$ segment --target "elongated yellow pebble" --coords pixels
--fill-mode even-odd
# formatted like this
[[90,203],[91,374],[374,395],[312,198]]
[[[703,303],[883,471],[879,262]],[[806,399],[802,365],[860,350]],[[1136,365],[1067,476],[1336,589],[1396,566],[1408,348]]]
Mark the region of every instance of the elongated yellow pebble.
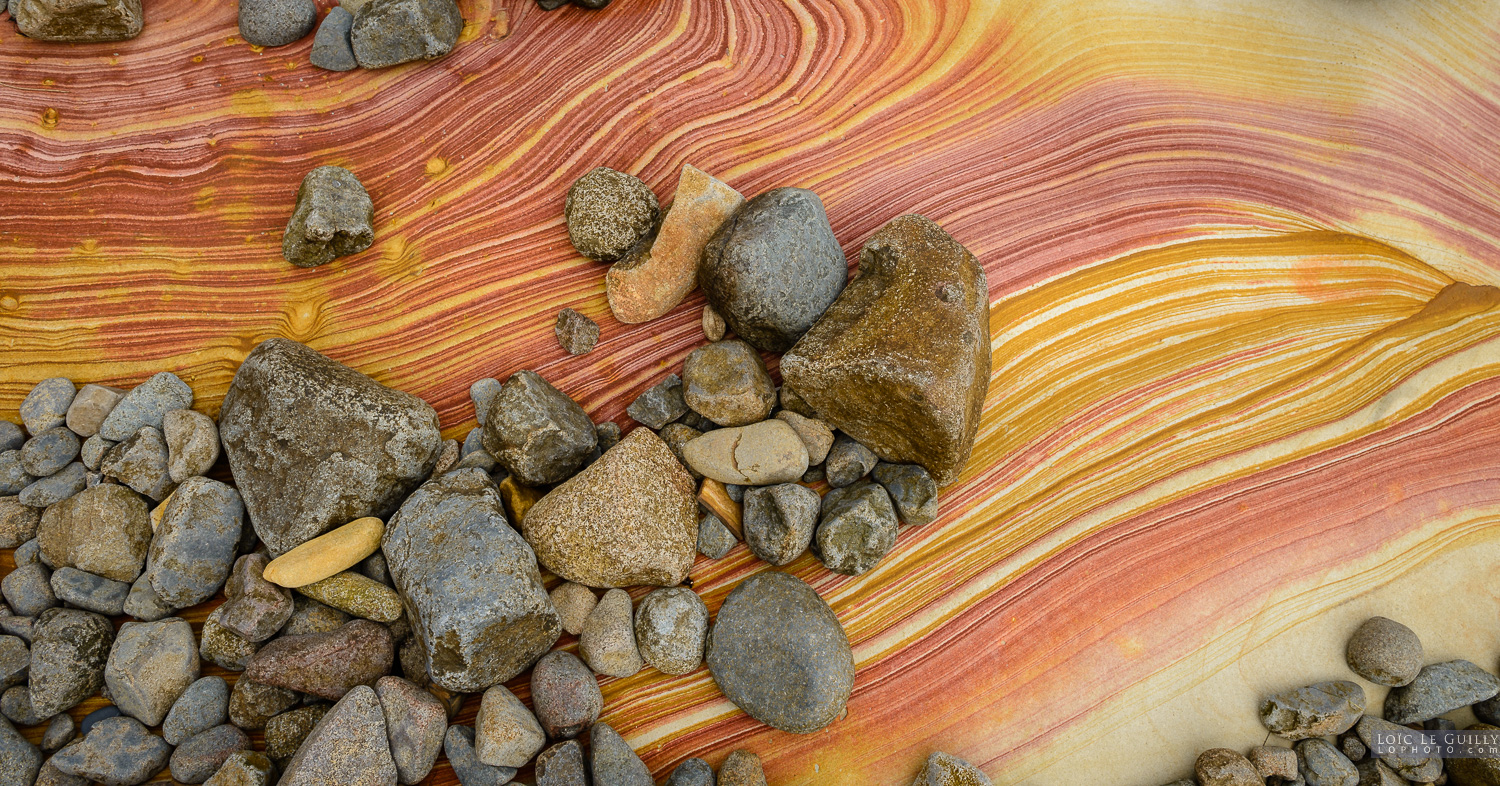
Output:
[[364,517],[351,522],[300,545],[271,561],[263,571],[264,579],[285,588],[298,588],[327,578],[356,565],[379,548],[384,530],[384,523],[377,517]]

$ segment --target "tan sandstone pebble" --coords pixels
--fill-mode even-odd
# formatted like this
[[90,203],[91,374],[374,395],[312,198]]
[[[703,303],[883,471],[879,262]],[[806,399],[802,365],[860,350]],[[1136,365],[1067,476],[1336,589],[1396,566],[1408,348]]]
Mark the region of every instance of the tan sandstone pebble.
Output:
[[93,384],[87,384],[82,387],[74,397],[66,412],[66,426],[79,436],[88,437],[96,435],[104,420],[124,395],[126,391],[116,388]]
[[475,722],[475,751],[480,761],[491,766],[518,768],[525,766],[545,746],[546,736],[538,720],[515,695],[502,685],[496,685],[485,690]]
[[621,589],[613,589],[605,593],[588,617],[579,638],[579,651],[582,658],[595,672],[615,677],[626,677],[636,674],[645,664],[638,650],[634,630],[630,595]]
[[582,632],[585,621],[597,603],[597,598],[589,587],[573,582],[566,582],[551,591],[550,597],[560,617],[563,629],[568,633],[576,636]]
[[727,331],[727,326],[722,316],[710,305],[705,305],[702,312],[701,323],[706,337],[711,341],[718,341],[724,338]]
[[683,448],[683,459],[694,469],[705,476],[723,483],[741,485],[765,485],[798,481],[809,466],[808,452],[798,433],[783,420],[771,419],[743,427],[719,429],[707,433],[687,443]]
[[1263,786],[1264,782],[1251,762],[1244,756],[1233,750],[1222,748],[1205,750],[1197,759],[1195,765],[1195,773],[1200,786]]
[[767,783],[760,758],[749,750],[739,749],[729,754],[720,766],[717,778],[717,786],[766,786]]
[[533,487],[522,484],[512,476],[508,476],[499,483],[498,487],[506,513],[512,526],[519,529],[523,520],[533,505],[543,497],[543,492]]
[[682,582],[691,567],[696,549],[697,519],[693,480],[662,440],[646,428],[637,428],[592,464],[548,493],[527,512],[522,522],[523,534],[542,565],[564,579],[600,588],[642,585],[674,586]]
[[1249,751],[1247,758],[1262,778],[1278,777],[1287,780],[1294,780],[1298,774],[1298,765],[1296,753],[1292,748],[1272,746],[1257,746]]
[[662,316],[683,300],[697,284],[697,268],[704,246],[722,224],[745,200],[737,191],[695,167],[685,164],[673,199],[648,250],[629,256],[612,266],[606,276],[606,291],[611,309],[620,322],[641,323]]
[[220,442],[216,424],[210,416],[193,410],[171,410],[164,415],[162,431],[168,447],[168,473],[173,482],[180,483],[191,477],[207,474],[220,455]]
[[1424,661],[1422,644],[1414,632],[1404,624],[1376,615],[1362,623],[1348,641],[1346,655],[1348,666],[1357,674],[1379,685],[1398,687],[1411,683],[1421,670]]
[[320,581],[353,567],[378,550],[385,530],[384,522],[376,517],[362,517],[293,548],[270,562],[263,571],[263,578],[282,587],[297,588]]
[[821,420],[804,416],[789,410],[784,410],[776,413],[776,418],[785,422],[797,432],[807,450],[809,465],[815,465],[823,463],[835,440],[833,430]]
[[394,622],[402,616],[403,608],[400,598],[392,589],[363,575],[348,570],[317,582],[299,587],[297,591],[307,595],[315,600],[352,615],[384,623]]
[[685,358],[682,377],[684,401],[691,409],[721,426],[744,426],[761,421],[769,416],[776,402],[776,388],[758,351],[743,341],[731,339],[699,347]]

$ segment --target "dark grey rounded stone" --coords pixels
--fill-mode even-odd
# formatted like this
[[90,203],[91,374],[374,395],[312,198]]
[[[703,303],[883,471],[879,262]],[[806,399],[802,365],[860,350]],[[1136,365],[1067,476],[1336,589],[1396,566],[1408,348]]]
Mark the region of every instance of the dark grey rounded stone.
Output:
[[80,462],[73,462],[51,476],[35,480],[21,490],[18,496],[22,504],[38,508],[46,508],[63,501],[83,491],[87,485],[87,470]]
[[596,675],[575,654],[560,650],[554,650],[541,658],[533,668],[530,684],[535,713],[548,737],[554,739],[568,739],[576,736],[589,727],[597,720],[603,706],[603,699]]
[[521,483],[533,486],[559,483],[573,476],[597,445],[597,433],[593,422],[575,401],[534,372],[524,369],[512,375],[490,402],[484,427],[483,442],[486,451]]
[[675,768],[665,783],[665,786],[716,786],[716,782],[713,769],[705,760],[696,757],[685,760]]
[[939,504],[937,484],[925,467],[914,464],[895,464],[880,462],[873,471],[873,477],[888,493],[902,522],[915,526],[927,525],[937,517]]
[[811,733],[825,727],[843,713],[853,686],[854,662],[847,636],[833,611],[807,583],[785,572],[767,571],[741,582],[725,599],[707,641],[707,662],[711,673],[724,695],[754,718],[782,730],[795,733]]
[[91,612],[72,609],[49,609],[37,617],[33,633],[29,683],[29,695],[34,710],[45,718],[70,708],[97,692],[104,682],[104,670],[114,638],[114,627],[108,618]]
[[251,749],[251,741],[244,732],[232,725],[223,724],[202,732],[183,742],[171,755],[169,765],[172,778],[180,783],[193,784],[202,783],[215,773],[232,754]]
[[366,68],[381,68],[418,60],[431,60],[447,54],[456,44],[464,25],[462,14],[454,0],[371,0],[362,6],[355,15],[350,35],[352,48],[360,66]]
[[1353,726],[1363,714],[1366,705],[1364,691],[1358,684],[1350,681],[1327,681],[1273,694],[1263,700],[1259,710],[1261,721],[1269,731],[1290,740],[1342,734]]
[[847,487],[834,489],[823,498],[821,518],[812,546],[813,552],[829,570],[847,575],[858,575],[870,569],[882,559],[894,545],[897,536],[899,524],[888,494],[878,485],[865,480]]
[[226,484],[201,476],[189,478],[180,485],[167,504],[151,542],[146,573],[158,597],[166,604],[179,608],[195,605],[211,598],[223,585],[231,570],[244,519],[244,506],[238,493]]
[[171,615],[175,610],[160,599],[152,587],[148,576],[143,573],[131,586],[123,607],[123,613],[142,621],[156,621]]
[[350,33],[354,17],[349,11],[341,6],[335,6],[324,18],[318,28],[310,55],[310,61],[317,67],[336,72],[350,71],[358,67],[350,40]]
[[30,653],[26,642],[19,637],[7,635],[0,635],[0,691],[22,684],[26,681],[30,662]]
[[0,697],[0,713],[7,719],[20,726],[34,726],[46,721],[48,716],[36,713],[32,707],[30,700],[27,686],[19,685],[8,689]]
[[62,425],[39,433],[24,444],[20,452],[21,466],[27,473],[37,477],[44,477],[59,471],[78,457],[81,445],[77,435]]
[[658,431],[687,414],[689,408],[685,402],[682,381],[676,374],[672,374],[635,398],[627,408],[627,415],[639,423]]
[[643,597],[635,608],[634,629],[638,648],[646,663],[666,674],[679,675],[687,674],[697,669],[702,662],[703,650],[709,623],[709,613],[702,599],[687,587],[667,587],[654,590]]
[[49,721],[42,738],[41,748],[44,752],[51,753],[60,749],[68,743],[72,741],[77,733],[77,725],[71,716],[66,713],[59,713]]
[[193,736],[224,723],[227,719],[230,690],[225,680],[218,676],[208,676],[196,680],[177,698],[164,720],[161,727],[163,738],[172,745],[179,745]]
[[722,521],[712,513],[705,513],[700,520],[697,541],[697,548],[700,553],[711,559],[719,559],[726,555],[738,542],[735,536]]
[[21,464],[21,450],[13,449],[0,453],[0,495],[16,495],[36,481],[36,477],[26,472]]
[[238,24],[241,34],[247,42],[257,46],[272,47],[282,46],[299,40],[312,31],[317,19],[317,9],[313,0],[239,0]]
[[700,262],[698,278],[708,300],[738,336],[759,349],[780,353],[790,349],[842,292],[848,277],[847,263],[817,194],[802,188],[776,188],[755,197],[740,206],[707,243]]
[[1447,713],[1458,708],[1475,704],[1500,693],[1500,680],[1471,662],[1464,660],[1453,660],[1425,666],[1411,683],[1388,691],[1384,705],[1384,718],[1394,723],[1405,724],[1424,721]]
[[59,602],[50,583],[51,572],[39,562],[14,569],[0,580],[0,592],[16,614],[33,617],[48,609],[58,606]]
[[649,187],[634,176],[605,167],[597,167],[576,180],[570,188],[565,201],[565,217],[570,240],[580,254],[595,261],[613,262],[626,255],[637,243],[650,234],[660,214],[658,199]]
[[94,725],[103,720],[110,718],[119,717],[123,714],[117,706],[110,704],[95,710],[89,713],[81,720],[79,730],[79,735],[87,735]]
[[751,552],[763,560],[777,566],[788,564],[807,550],[817,525],[821,506],[821,499],[815,490],[795,483],[787,483],[747,489],[742,502],[744,539]]
[[300,267],[313,267],[325,264],[337,257],[357,253],[366,249],[374,242],[374,207],[370,196],[357,177],[350,170],[335,166],[320,166],[309,171],[300,184],[293,213],[284,231],[282,250],[286,260]]
[[105,578],[70,567],[63,567],[52,574],[50,581],[53,592],[59,600],[84,609],[109,616],[116,616],[123,613],[126,600],[131,589],[131,584]]
[[101,437],[96,434],[83,442],[80,449],[80,459],[87,469],[94,471],[101,469],[103,457],[118,443]]
[[879,459],[870,449],[847,435],[841,432],[836,435],[835,440],[825,459],[825,473],[829,485],[836,488],[849,486],[869,474],[876,466]]
[[148,780],[166,767],[173,748],[161,738],[150,733],[148,729],[134,718],[121,716],[100,720],[87,732],[83,739],[67,746],[52,757],[51,762],[61,772],[111,786],[134,786]]
[[170,454],[165,438],[158,428],[143,425],[136,433],[108,450],[100,462],[100,471],[105,477],[113,479],[158,502],[164,500],[175,487],[169,472]]

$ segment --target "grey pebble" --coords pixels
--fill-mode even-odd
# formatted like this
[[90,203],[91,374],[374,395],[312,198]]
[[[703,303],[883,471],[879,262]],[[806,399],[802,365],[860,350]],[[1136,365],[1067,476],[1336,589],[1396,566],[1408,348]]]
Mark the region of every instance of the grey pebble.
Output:
[[751,552],[764,561],[777,566],[785,565],[807,551],[818,523],[822,500],[815,490],[793,483],[787,483],[748,489],[743,498],[742,508],[744,540]]
[[935,481],[924,467],[914,464],[895,464],[880,462],[873,471],[873,479],[886,489],[902,522],[915,526],[927,525],[937,517],[939,504],[938,489]]
[[71,380],[63,377],[56,377],[41,381],[29,392],[19,407],[19,414],[23,424],[29,433],[35,436],[54,428],[64,426],[68,409],[74,398],[76,389]]
[[35,618],[29,617],[11,615],[13,616],[0,617],[0,633],[17,637],[30,643],[32,636]]
[[821,481],[826,481],[826,474],[825,467],[820,463],[815,465],[810,465],[801,478],[801,483],[815,483]]
[[517,769],[487,765],[479,761],[473,746],[474,732],[471,727],[454,724],[448,728],[444,740],[444,752],[462,786],[504,786],[512,781]]
[[106,386],[94,384],[86,384],[75,395],[66,413],[66,426],[79,436],[90,438],[96,436],[104,421],[123,396],[125,391]]
[[87,470],[81,463],[73,462],[51,476],[35,480],[19,492],[19,501],[23,504],[38,508],[46,508],[77,494],[86,487]]
[[162,736],[169,744],[179,745],[189,738],[221,724],[227,720],[230,689],[225,680],[218,676],[206,676],[194,681],[176,700],[162,723]]
[[624,739],[607,723],[599,722],[593,726],[590,733],[591,751],[590,769],[593,783],[597,786],[654,786],[654,782],[644,763]]
[[350,31],[354,17],[349,11],[341,6],[335,6],[324,18],[317,30],[310,56],[313,65],[326,70],[338,72],[350,71],[358,67],[350,41]]
[[89,781],[85,778],[64,774],[53,765],[50,759],[43,763],[37,775],[35,786],[89,786]]
[[644,665],[634,634],[631,597],[624,589],[615,588],[607,591],[591,611],[579,636],[578,651],[580,656],[595,672],[614,677],[628,677],[638,672]]
[[846,575],[858,575],[875,566],[894,546],[899,526],[894,508],[888,495],[881,486],[867,481],[860,481],[850,486],[834,489],[823,497],[821,517],[812,545],[813,552],[829,570]]
[[266,47],[277,47],[292,43],[304,37],[312,30],[317,18],[317,9],[313,0],[239,0],[238,25],[241,34],[249,44]]
[[26,437],[24,430],[16,423],[6,420],[0,420],[0,453],[18,449],[24,444]]
[[132,584],[123,606],[124,613],[138,620],[145,621],[156,621],[171,615],[174,610],[160,599],[152,587],[148,576],[143,573]]
[[169,471],[169,452],[165,439],[158,428],[145,425],[134,434],[110,449],[101,460],[100,469],[104,476],[114,479],[157,502],[164,500],[177,486],[171,479]]
[[25,505],[15,496],[0,496],[0,548],[16,548],[34,538],[40,521],[40,511]]
[[561,347],[571,355],[577,356],[587,354],[596,346],[600,333],[599,324],[569,307],[558,311],[554,331]]
[[461,444],[460,454],[461,460],[477,452],[483,452],[482,438],[483,432],[482,427],[475,427],[469,431]]
[[418,60],[431,60],[448,54],[457,42],[464,26],[462,14],[454,0],[370,0],[356,12],[350,36],[355,57],[362,68],[381,68]]
[[88,470],[95,471],[100,470],[104,456],[118,443],[101,437],[96,434],[84,441],[80,450],[81,461]]
[[46,610],[58,606],[59,602],[50,584],[51,572],[41,563],[34,563],[13,570],[0,580],[0,592],[10,606],[18,615],[34,617]]
[[682,675],[695,671],[702,662],[704,643],[708,632],[709,614],[706,605],[696,593],[685,587],[657,588],[643,597],[637,605],[634,620],[635,637],[640,654],[647,663],[665,674]]
[[59,426],[39,433],[24,444],[20,452],[21,467],[29,474],[38,477],[45,477],[60,470],[78,457],[81,444],[77,436],[65,427]]
[[89,713],[81,720],[79,731],[80,735],[87,735],[95,724],[105,719],[119,717],[123,714],[117,706],[110,704],[99,708]]
[[733,502],[739,503],[743,501],[743,495],[748,487],[734,484],[725,484],[726,492]]
[[1357,786],[1359,779],[1358,772],[1352,762],[1330,743],[1317,737],[1300,740],[1295,746],[1299,757],[1299,773],[1309,786]]
[[535,766],[537,786],[588,786],[587,771],[582,745],[576,740],[568,740],[554,745],[537,755]]
[[796,577],[779,571],[766,571],[743,581],[731,591],[719,610],[706,646],[706,660],[713,678],[727,698],[752,717],[786,732],[809,733],[827,726],[843,712],[853,686],[854,664],[848,639],[834,612],[812,588]]
[[180,409],[166,413],[163,420],[162,432],[168,447],[169,459],[168,465],[169,475],[173,482],[181,483],[191,477],[207,474],[219,457],[220,445],[216,424],[211,417],[190,409]]
[[628,416],[651,429],[659,431],[669,423],[676,421],[688,412],[688,406],[685,401],[682,381],[676,374],[672,374],[635,398],[626,410]]
[[100,485],[82,492],[48,508],[43,514],[37,535],[43,561],[56,567],[70,566],[117,581],[134,581],[141,572],[153,536],[147,505],[139,495],[120,485]]
[[217,771],[231,755],[237,752],[251,750],[251,742],[244,732],[232,725],[224,724],[199,733],[185,741],[173,751],[168,763],[173,780],[181,783],[192,784],[203,783]]
[[1364,621],[1350,637],[1346,650],[1346,661],[1352,671],[1376,684],[1394,687],[1407,685],[1416,678],[1423,664],[1423,648],[1416,634],[1407,626],[1384,617],[1376,616]]
[[738,336],[759,349],[780,353],[790,349],[842,292],[849,274],[846,259],[830,226],[821,200],[810,190],[777,187],[745,202],[724,222],[706,244],[699,264],[698,279],[709,302]]
[[849,486],[871,472],[879,461],[878,457],[867,447],[842,432],[838,432],[825,460],[825,472],[829,485],[838,488]]
[[1500,690],[1500,680],[1467,660],[1454,660],[1425,666],[1411,683],[1388,691],[1384,705],[1384,718],[1394,723],[1405,724],[1424,721],[1495,696]]
[[554,650],[543,657],[532,670],[530,685],[534,711],[548,737],[555,740],[573,738],[596,722],[603,708],[603,700],[596,676],[578,657],[567,651]]
[[739,541],[723,522],[714,514],[709,512],[704,514],[700,520],[697,541],[697,548],[700,553],[711,559],[719,559],[726,555]]
[[610,420],[596,424],[596,432],[598,443],[598,450],[602,453],[617,445],[622,437],[621,427]]
[[[482,447],[483,426],[486,421],[486,416],[494,399],[500,392],[501,384],[497,379],[489,378],[482,378],[471,384],[469,391],[470,398],[474,405],[481,438],[480,446]],[[473,431],[469,436],[473,437]]]
[[13,553],[13,558],[17,567],[37,563],[40,559],[40,544],[34,537],[19,545]]
[[594,261],[613,262],[625,256],[637,243],[650,234],[660,214],[659,202],[652,190],[636,177],[607,167],[597,167],[576,180],[568,190],[564,207],[565,220],[571,243],[580,254]]
[[1267,696],[1260,704],[1259,712],[1261,721],[1268,730],[1286,739],[1294,741],[1312,737],[1335,736],[1343,733],[1354,726],[1366,709],[1366,699],[1363,689],[1356,683],[1349,681],[1327,681],[1289,690]]
[[57,599],[81,608],[108,616],[117,616],[123,613],[126,600],[131,589],[131,584],[108,579],[70,567],[63,567],[52,574],[50,581],[51,588]]
[[0,452],[0,494],[7,495],[17,495],[35,481],[35,477],[25,472],[21,464],[21,452],[17,449]]
[[258,648],[257,644],[247,640],[220,625],[221,609],[214,609],[202,625],[199,652],[202,658],[230,671],[242,671]]
[[0,718],[0,763],[5,764],[0,769],[0,786],[31,786],[36,780],[43,761],[42,753],[33,745],[8,721]]
[[16,636],[0,635],[0,691],[23,683],[27,680],[30,658],[29,649],[25,641]]
[[61,772],[112,786],[133,786],[144,782],[163,770],[167,765],[172,749],[164,740],[152,734],[137,719],[121,716],[98,721],[81,740],[71,744],[55,754],[51,761]]
[[71,716],[66,713],[59,713],[50,720],[43,734],[41,749],[47,753],[55,752],[73,740],[77,732],[77,725]]
[[104,438],[118,442],[128,439],[144,427],[161,428],[166,411],[190,408],[193,400],[192,390],[180,379],[170,372],[160,372],[126,393],[114,407],[101,425],[98,434]]
[[674,769],[665,783],[665,786],[716,786],[716,781],[712,767],[703,759],[694,757],[685,760]]
[[38,713],[33,708],[27,686],[22,685],[6,689],[0,697],[0,714],[10,721],[21,726],[36,726],[46,721],[49,716]]
[[220,606],[219,624],[226,629],[251,642],[261,642],[270,638],[285,627],[293,615],[295,607],[292,591],[274,584],[264,579],[263,572],[269,561],[264,553],[253,553],[238,558],[224,587],[226,602]]
[[186,478],[167,503],[150,546],[146,573],[160,601],[177,608],[192,606],[211,598],[224,583],[234,562],[244,517],[244,506],[236,490],[221,482],[200,476]]
[[370,579],[389,587],[393,587],[393,581],[390,575],[388,565],[383,553],[377,550],[358,565],[358,571]]
[[176,700],[200,675],[200,667],[191,624],[180,618],[173,617],[154,622],[127,622],[119,629],[107,661],[105,683],[114,702],[123,712],[150,726],[159,726]]
[[[1435,780],[1442,771],[1443,766],[1441,757],[1405,757],[1394,755],[1377,757],[1404,778],[1415,783],[1429,783]],[[1377,734],[1401,734],[1411,731],[1407,727],[1371,716],[1364,716],[1356,726],[1359,741],[1362,749],[1373,748]],[[1365,756],[1348,756],[1353,761],[1358,761]]]

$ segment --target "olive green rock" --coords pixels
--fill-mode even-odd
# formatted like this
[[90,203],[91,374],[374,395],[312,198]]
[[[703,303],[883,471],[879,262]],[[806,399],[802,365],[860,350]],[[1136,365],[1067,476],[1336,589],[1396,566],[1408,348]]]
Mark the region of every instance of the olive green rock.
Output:
[[[1485,757],[1483,758],[1450,758],[1445,761],[1449,782],[1461,786],[1500,786],[1500,757]],[[1500,732],[1500,726],[1481,723],[1476,723],[1465,728],[1470,731]]]
[[922,464],[940,485],[957,479],[971,453],[990,377],[989,298],[984,270],[977,259],[932,221],[914,214],[896,218],[877,231],[861,250],[859,272],[818,321],[780,361],[785,386],[829,424],[853,437],[888,462]]

